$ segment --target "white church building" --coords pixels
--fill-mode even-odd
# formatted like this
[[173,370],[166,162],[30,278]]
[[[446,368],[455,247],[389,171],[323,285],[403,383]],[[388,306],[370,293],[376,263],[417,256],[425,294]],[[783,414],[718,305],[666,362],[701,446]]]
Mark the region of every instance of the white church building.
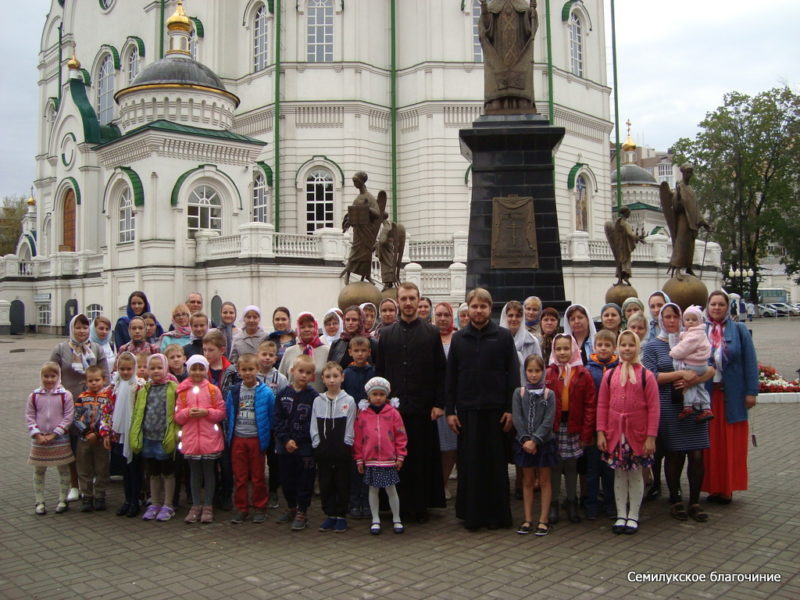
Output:
[[[118,317],[131,291],[145,290],[158,317],[167,322],[172,306],[197,290],[214,316],[223,300],[260,305],[266,318],[278,304],[320,315],[337,301],[349,238],[340,228],[347,207],[358,193],[350,179],[357,170],[367,171],[370,191],[387,190],[392,218],[407,227],[405,278],[417,282],[426,296],[455,303],[464,300],[471,168],[459,151],[458,132],[482,114],[483,70],[477,31],[479,0],[101,0],[94,2],[53,0],[42,33],[39,57],[39,115],[35,188],[16,253],[0,258],[0,326],[10,309],[12,330],[37,326],[40,331],[58,331],[75,311]],[[603,0],[539,0],[533,69],[537,109],[567,131],[555,155],[555,180],[566,296],[598,312],[615,271],[602,224],[613,217],[608,145],[611,126]],[[670,240],[659,234],[634,252],[634,285],[644,294],[664,283]],[[719,247],[710,243],[705,261],[709,286],[719,279]]]

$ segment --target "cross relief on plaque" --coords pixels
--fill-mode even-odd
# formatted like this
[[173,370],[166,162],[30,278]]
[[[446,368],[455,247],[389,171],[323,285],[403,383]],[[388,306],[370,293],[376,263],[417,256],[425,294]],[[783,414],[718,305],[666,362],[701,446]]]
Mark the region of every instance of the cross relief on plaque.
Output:
[[538,254],[536,240],[533,197],[508,196],[493,198],[491,264],[491,268],[508,268],[513,269],[538,268]]

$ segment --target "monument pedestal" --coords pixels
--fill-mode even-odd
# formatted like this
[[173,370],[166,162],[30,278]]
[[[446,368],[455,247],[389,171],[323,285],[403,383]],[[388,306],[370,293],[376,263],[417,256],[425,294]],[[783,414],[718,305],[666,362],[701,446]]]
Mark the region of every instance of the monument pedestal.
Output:
[[484,115],[474,122],[472,128],[459,130],[462,155],[472,163],[472,198],[470,209],[467,267],[467,290],[482,286],[492,293],[496,310],[509,300],[523,301],[527,296],[535,295],[541,298],[543,305],[565,310],[569,303],[565,299],[557,212],[555,199],[553,154],[565,133],[564,127],[552,126],[542,115]]

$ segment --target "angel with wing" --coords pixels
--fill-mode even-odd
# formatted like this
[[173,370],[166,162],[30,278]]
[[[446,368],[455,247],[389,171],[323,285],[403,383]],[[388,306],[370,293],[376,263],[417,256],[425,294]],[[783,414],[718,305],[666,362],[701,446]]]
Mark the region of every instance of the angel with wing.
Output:
[[616,266],[616,274],[617,280],[613,286],[630,285],[630,278],[632,274],[632,253],[637,243],[644,243],[644,236],[635,233],[627,220],[630,216],[630,209],[624,205],[619,211],[619,217],[614,221],[607,221],[604,226],[607,239],[613,254]]
[[381,279],[384,286],[383,290],[389,289],[400,282],[400,270],[405,247],[406,233],[404,226],[397,223],[392,223],[386,210],[387,196],[385,190],[378,193],[377,201],[382,217],[382,224],[376,244],[376,250],[381,267]]
[[682,271],[694,276],[692,268],[694,253],[695,241],[701,227],[710,230],[709,226],[700,214],[695,193],[690,183],[694,168],[691,163],[684,163],[680,168],[682,175],[682,180],[676,184],[674,193],[666,182],[662,182],[660,186],[660,194],[662,209],[672,240],[672,253],[669,265],[668,273],[680,281],[684,280]]

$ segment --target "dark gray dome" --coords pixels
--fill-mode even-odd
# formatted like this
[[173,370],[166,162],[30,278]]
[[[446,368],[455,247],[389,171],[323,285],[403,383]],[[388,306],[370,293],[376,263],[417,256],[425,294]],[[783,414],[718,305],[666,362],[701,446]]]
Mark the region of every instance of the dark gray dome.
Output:
[[185,55],[173,54],[159,60],[144,68],[131,84],[130,87],[136,87],[144,85],[161,84],[176,84],[204,86],[225,91],[226,89],[219,77],[209,68]]
[[[656,185],[657,182],[654,176],[648,171],[637,165],[629,163],[622,166],[620,172],[620,179],[622,184],[643,184]],[[616,181],[616,172],[612,170],[612,181]]]

